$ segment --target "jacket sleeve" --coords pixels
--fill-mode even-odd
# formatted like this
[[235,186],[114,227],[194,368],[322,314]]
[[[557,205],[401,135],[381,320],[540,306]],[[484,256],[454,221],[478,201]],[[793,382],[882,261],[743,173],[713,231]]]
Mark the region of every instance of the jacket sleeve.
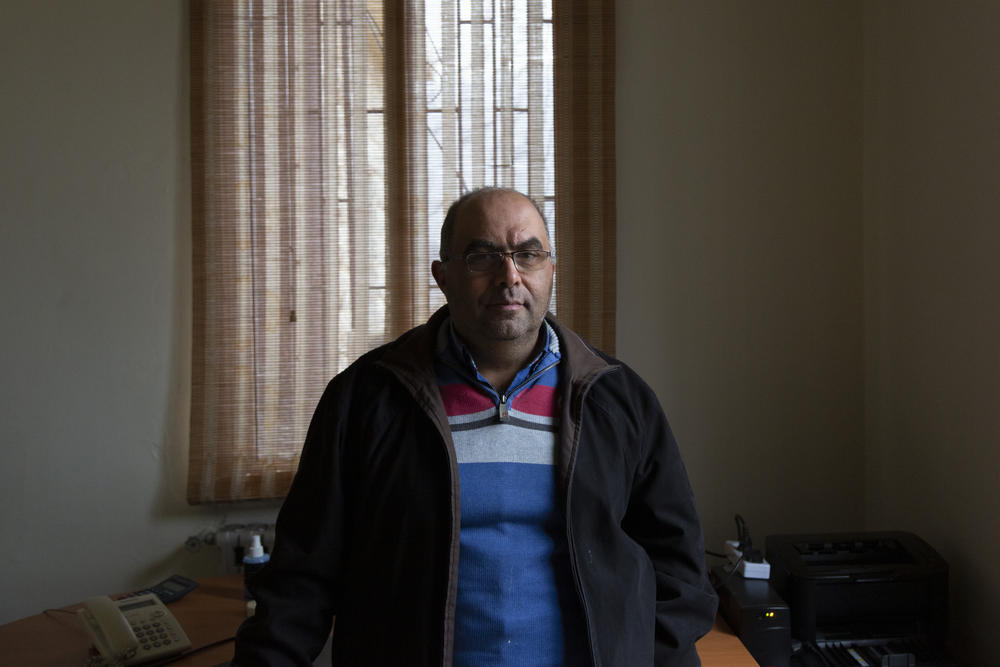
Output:
[[330,635],[333,617],[336,613],[346,527],[344,468],[345,415],[350,396],[339,376],[328,385],[312,418],[295,478],[277,518],[274,549],[269,562],[252,581],[250,588],[257,605],[255,615],[247,619],[238,630],[233,665],[243,667],[311,666]]
[[642,446],[623,527],[630,537],[642,546],[652,562],[656,578],[655,665],[700,665],[694,643],[713,626],[718,599],[708,579],[705,561],[704,540],[691,486],[675,440],[663,411],[651,389],[634,375],[640,390],[632,396],[640,410],[641,438]]

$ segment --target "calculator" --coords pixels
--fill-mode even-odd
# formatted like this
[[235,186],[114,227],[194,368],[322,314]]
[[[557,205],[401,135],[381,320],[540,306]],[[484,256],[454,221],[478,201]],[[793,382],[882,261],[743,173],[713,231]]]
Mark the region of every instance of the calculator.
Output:
[[183,598],[186,594],[195,589],[199,585],[195,581],[179,575],[173,575],[149,588],[134,591],[118,597],[118,599],[124,599],[152,593],[156,595],[165,605]]

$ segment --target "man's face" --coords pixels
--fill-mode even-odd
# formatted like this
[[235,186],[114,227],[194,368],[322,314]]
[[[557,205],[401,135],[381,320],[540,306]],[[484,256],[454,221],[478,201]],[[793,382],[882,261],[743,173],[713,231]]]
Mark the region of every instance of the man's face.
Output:
[[487,348],[502,341],[515,341],[534,344],[549,305],[554,269],[552,261],[545,261],[541,269],[523,272],[518,270],[511,258],[505,258],[501,266],[491,272],[478,273],[469,271],[464,258],[469,252],[510,251],[537,249],[551,251],[543,220],[530,201],[513,192],[496,191],[483,194],[465,202],[459,208],[448,253],[449,262],[433,262],[432,272],[438,285],[446,297],[454,324],[460,336],[472,347]]

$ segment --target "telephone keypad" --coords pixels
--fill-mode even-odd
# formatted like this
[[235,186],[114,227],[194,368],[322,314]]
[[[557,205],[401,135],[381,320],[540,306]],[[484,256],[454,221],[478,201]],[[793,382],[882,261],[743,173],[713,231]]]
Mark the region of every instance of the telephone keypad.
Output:
[[165,648],[177,644],[184,644],[176,629],[172,628],[171,624],[163,620],[166,615],[162,609],[144,609],[128,613],[131,618],[131,626],[142,651],[147,652]]

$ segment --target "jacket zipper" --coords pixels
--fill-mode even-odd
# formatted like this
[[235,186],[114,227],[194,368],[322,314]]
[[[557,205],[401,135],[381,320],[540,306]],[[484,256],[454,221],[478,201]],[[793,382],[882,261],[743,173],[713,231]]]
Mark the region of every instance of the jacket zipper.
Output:
[[[447,446],[448,436],[420,398],[422,393],[420,389],[421,385],[419,381],[391,365],[383,364],[410,393],[420,406],[423,412],[437,429],[441,439],[441,443],[448,457],[450,465],[449,476],[451,483],[451,490],[450,497],[453,527],[449,547],[449,581],[446,593],[446,607],[444,613],[444,626],[442,630],[442,667],[450,667],[453,663],[453,625],[449,634],[448,621],[449,607],[454,614],[455,604],[454,594],[457,587],[457,561],[453,560],[451,550],[458,542],[459,536],[455,529],[459,518],[456,511],[455,504],[457,499],[456,488],[458,476],[457,463],[454,459],[453,450]],[[444,428],[449,428],[445,422]],[[454,583],[456,588],[451,588]]]
[[583,428],[582,422],[583,416],[582,406],[586,396],[592,387],[600,378],[609,373],[618,369],[615,365],[603,370],[590,380],[581,390],[579,401],[581,407],[580,414],[571,449],[571,455],[567,472],[566,499],[566,512],[567,544],[569,551],[571,566],[587,628],[592,661],[595,666],[599,665],[599,660],[597,648],[594,642],[594,635],[591,629],[591,615],[588,602],[580,574],[576,546],[574,541],[573,526],[571,518],[571,493],[578,449]]

